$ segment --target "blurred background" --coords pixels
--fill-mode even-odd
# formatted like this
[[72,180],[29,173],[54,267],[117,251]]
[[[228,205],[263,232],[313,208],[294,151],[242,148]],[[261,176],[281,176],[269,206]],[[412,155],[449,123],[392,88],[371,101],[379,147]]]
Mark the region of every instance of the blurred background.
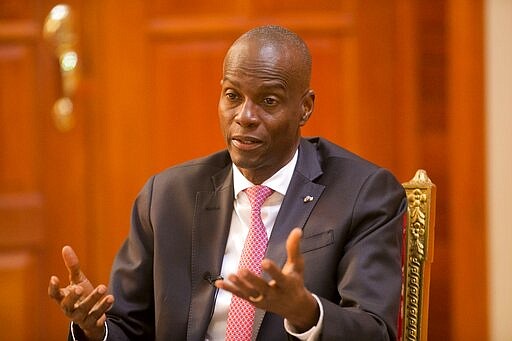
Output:
[[431,286],[429,333],[430,340],[512,340],[509,309],[512,305],[512,231],[508,212],[512,187],[512,92],[512,0],[394,0],[370,1],[344,0],[290,1],[246,0],[226,2],[207,0],[71,0],[57,8],[58,2],[45,0],[1,0],[0,11],[0,340],[63,340],[69,325],[46,293],[49,276],[55,274],[64,280],[68,277],[59,254],[63,245],[73,245],[81,260],[82,267],[93,283],[107,283],[112,260],[129,229],[131,203],[148,176],[179,162],[215,151],[224,146],[217,124],[217,105],[223,55],[234,39],[248,29],[261,24],[280,24],[298,32],[310,46],[313,57],[313,86],[317,95],[315,112],[302,134],[322,135],[387,168],[403,183],[411,178],[417,168],[424,168],[438,187],[435,247]]

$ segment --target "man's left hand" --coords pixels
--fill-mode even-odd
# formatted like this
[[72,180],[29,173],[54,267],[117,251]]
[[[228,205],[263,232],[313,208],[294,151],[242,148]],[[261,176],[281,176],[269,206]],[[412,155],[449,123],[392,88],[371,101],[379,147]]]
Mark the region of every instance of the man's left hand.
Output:
[[265,258],[262,262],[262,268],[272,279],[268,281],[246,269],[242,269],[236,274],[229,275],[226,280],[219,280],[214,283],[218,288],[226,290],[248,301],[258,308],[278,314],[284,318],[300,333],[304,332],[315,326],[319,318],[320,311],[316,300],[313,296],[304,286],[304,260],[300,250],[300,240],[302,236],[302,231],[299,227],[291,231],[286,241],[287,261],[281,270],[273,261]]

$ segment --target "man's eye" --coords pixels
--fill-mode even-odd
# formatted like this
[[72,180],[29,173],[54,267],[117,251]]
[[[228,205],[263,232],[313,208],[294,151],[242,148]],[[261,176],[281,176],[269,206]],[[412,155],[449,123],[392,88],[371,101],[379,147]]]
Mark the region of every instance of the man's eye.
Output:
[[269,97],[265,98],[264,99],[264,103],[267,105],[275,105],[277,102],[277,100],[273,98]]
[[226,95],[225,95],[228,100],[233,101],[237,99],[239,97],[234,93],[226,93]]

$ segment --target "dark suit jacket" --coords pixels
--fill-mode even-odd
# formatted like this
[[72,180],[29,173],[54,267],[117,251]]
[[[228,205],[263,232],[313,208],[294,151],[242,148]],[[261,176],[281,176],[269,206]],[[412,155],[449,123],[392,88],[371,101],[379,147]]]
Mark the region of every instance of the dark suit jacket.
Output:
[[[406,209],[403,188],[390,173],[323,139],[301,139],[297,165],[270,237],[266,256],[283,266],[286,258],[285,242],[291,229],[298,226],[303,228],[301,247],[305,260],[305,286],[321,298],[324,310],[322,340],[386,340],[395,338],[401,286],[401,255],[403,215]],[[115,305],[108,314],[109,340],[203,340],[213,310],[215,289],[204,278],[207,273],[219,275],[231,220],[234,199],[231,161],[227,152],[223,151],[173,167],[149,179],[136,200],[132,215],[132,224],[129,236],[117,255],[113,267],[110,288],[115,297]],[[281,316],[266,312],[259,331],[258,340],[287,340]],[[303,202],[307,195],[314,197],[313,201]]]

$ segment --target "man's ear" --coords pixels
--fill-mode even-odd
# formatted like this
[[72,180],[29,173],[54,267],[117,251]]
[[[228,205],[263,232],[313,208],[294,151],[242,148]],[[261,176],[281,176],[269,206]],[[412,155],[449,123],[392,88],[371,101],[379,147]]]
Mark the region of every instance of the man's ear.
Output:
[[304,95],[301,106],[302,111],[302,115],[300,121],[300,126],[304,126],[309,119],[312,113],[314,108],[315,94],[313,90],[309,89],[305,95]]

